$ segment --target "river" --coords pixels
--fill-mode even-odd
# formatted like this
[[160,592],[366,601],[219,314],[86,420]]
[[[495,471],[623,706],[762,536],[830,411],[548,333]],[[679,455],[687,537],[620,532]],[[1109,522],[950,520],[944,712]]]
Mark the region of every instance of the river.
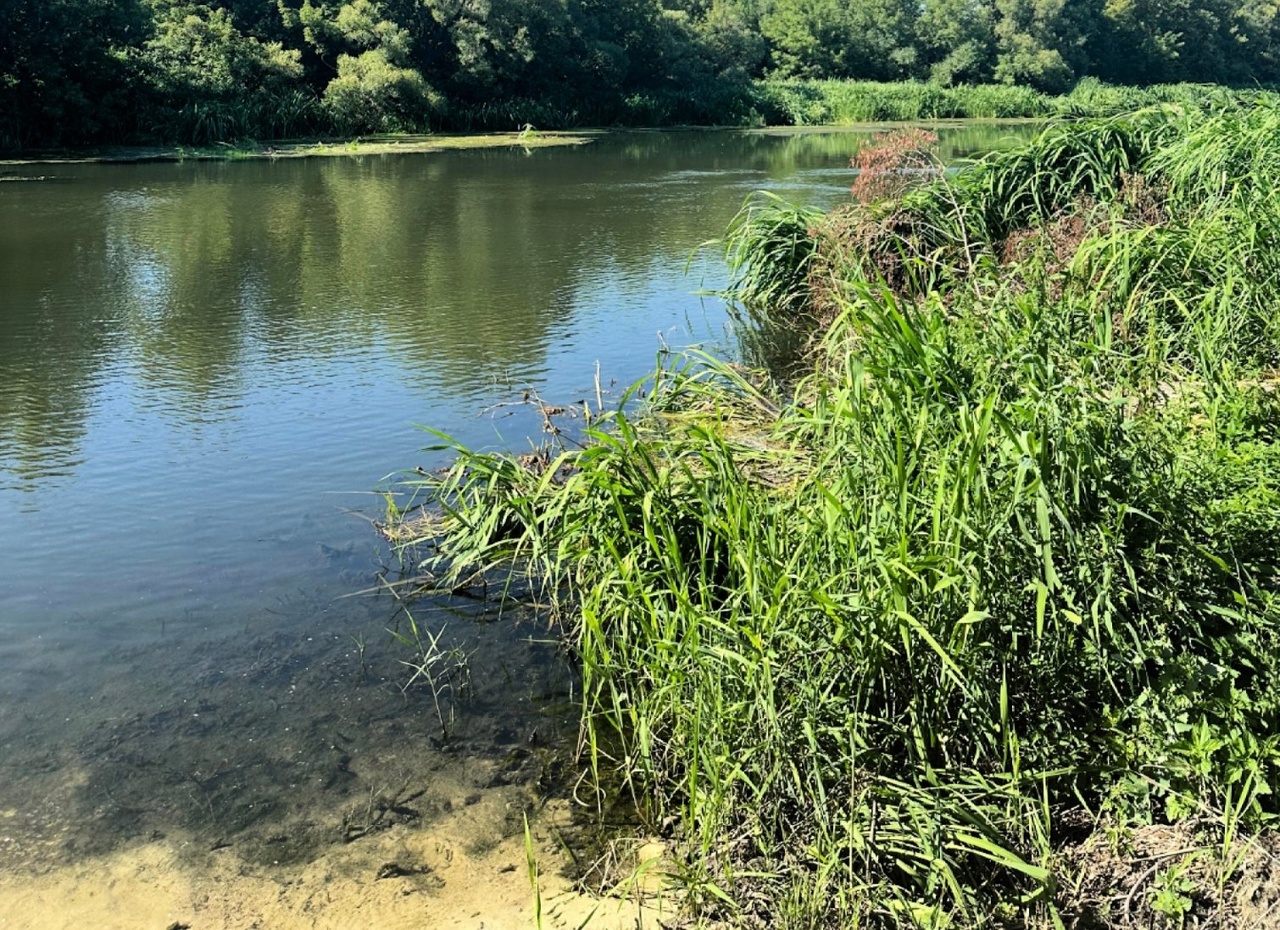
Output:
[[[386,631],[407,622],[394,596],[367,592],[398,564],[372,527],[397,470],[442,465],[417,424],[430,424],[473,446],[522,449],[539,440],[540,416],[519,402],[527,390],[558,404],[594,396],[596,377],[612,393],[646,374],[663,345],[732,351],[724,306],[696,293],[723,281],[716,254],[697,246],[721,233],[748,194],[760,188],[826,208],[849,199],[849,161],[870,130],[618,133],[575,147],[221,162],[0,165],[0,329],[0,870],[29,883],[0,886],[0,924],[46,926],[32,916],[45,886],[70,901],[85,888],[63,884],[68,867],[102,871],[124,853],[157,856],[152,871],[225,869],[280,884],[334,850],[400,836],[469,811],[459,856],[481,857],[522,830],[521,812],[564,775],[558,746],[573,739],[573,670],[531,618],[500,618],[466,598],[418,604],[413,617],[466,663],[442,714],[421,682],[405,691],[408,652]],[[939,130],[946,159],[991,149],[1021,129],[982,123]],[[444,864],[382,877],[428,895]],[[89,894],[79,915],[102,924]]]

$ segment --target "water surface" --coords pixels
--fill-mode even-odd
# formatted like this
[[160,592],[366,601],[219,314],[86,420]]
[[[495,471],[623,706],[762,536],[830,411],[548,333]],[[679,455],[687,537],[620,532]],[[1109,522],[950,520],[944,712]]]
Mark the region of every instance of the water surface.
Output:
[[[244,857],[275,863],[345,839],[353,798],[391,790],[387,767],[426,784],[448,755],[464,771],[444,783],[478,787],[538,769],[531,741],[565,730],[573,676],[530,623],[483,624],[476,604],[422,604],[419,621],[472,658],[464,734],[443,732],[427,691],[401,692],[404,652],[384,631],[405,621],[392,597],[343,597],[368,587],[393,560],[370,526],[392,471],[437,465],[415,423],[431,424],[472,445],[521,449],[538,440],[539,417],[517,402],[527,388],[559,404],[593,396],[597,365],[606,390],[643,377],[663,345],[727,345],[725,309],[694,292],[721,282],[720,264],[697,245],[720,234],[749,192],[763,188],[826,208],[848,199],[849,163],[867,131],[619,133],[582,147],[253,162],[30,166],[3,172],[52,179],[0,185],[0,814],[9,811],[0,865],[93,853],[138,838],[182,833],[203,849],[235,844]],[[1020,130],[988,124],[940,130],[946,158],[989,150]],[[450,801],[421,786],[418,815]]]

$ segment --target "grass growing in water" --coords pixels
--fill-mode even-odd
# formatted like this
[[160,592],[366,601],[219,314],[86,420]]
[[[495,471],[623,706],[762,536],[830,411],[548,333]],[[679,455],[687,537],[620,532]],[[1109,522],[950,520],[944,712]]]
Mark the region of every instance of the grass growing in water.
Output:
[[1209,114],[1169,108],[1049,128],[1035,140],[885,202],[821,218],[771,201],[751,207],[734,227],[726,248],[742,300],[756,316],[812,340],[805,373],[784,390],[770,377],[703,356],[661,371],[639,416],[613,411],[588,432],[588,443],[536,464],[457,447],[453,470],[422,482],[442,506],[434,568],[446,584],[478,568],[516,567],[552,592],[583,663],[585,747],[595,772],[618,771],[653,826],[668,825],[685,849],[689,908],[704,917],[760,926],[1253,926],[1280,903],[1280,889],[1255,879],[1280,860],[1268,823],[1280,812],[1280,316],[1275,311],[1280,225],[1280,105],[1267,97]]

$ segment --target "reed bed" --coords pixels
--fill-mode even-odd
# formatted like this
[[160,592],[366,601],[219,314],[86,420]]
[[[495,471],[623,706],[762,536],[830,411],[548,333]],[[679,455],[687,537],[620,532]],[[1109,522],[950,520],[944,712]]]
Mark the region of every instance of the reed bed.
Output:
[[1268,828],[1280,811],[1280,344],[1276,305],[1280,105],[1267,95],[1209,110],[1166,105],[1106,119],[1052,125],[1028,145],[937,176],[900,197],[822,217],[769,199],[750,202],[725,243],[746,317],[798,335],[807,348],[787,378],[696,355],[657,370],[646,402],[605,412],[584,438],[535,464],[443,442],[457,458],[449,472],[412,481],[441,508],[432,529],[431,571],[447,585],[479,570],[520,572],[544,587],[582,664],[584,756],[602,792],[621,783],[650,825],[680,849],[677,872],[692,921],[778,927],[1246,927],[1280,911],[1280,848]]
[[802,79],[757,81],[748,89],[752,108],[767,125],[840,125],[888,121],[926,121],[944,119],[1095,117],[1132,112],[1143,107],[1169,103],[1199,108],[1213,103],[1224,105],[1249,99],[1256,91],[1241,91],[1218,85],[1182,84],[1135,86],[1110,85],[1093,78],[1084,78],[1068,94],[1054,96],[1020,85],[969,85],[945,86],[916,81],[886,82]]

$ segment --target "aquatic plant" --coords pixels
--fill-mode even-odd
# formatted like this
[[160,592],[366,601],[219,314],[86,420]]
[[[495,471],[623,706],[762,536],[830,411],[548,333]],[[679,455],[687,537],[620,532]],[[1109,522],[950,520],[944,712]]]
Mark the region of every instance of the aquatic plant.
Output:
[[[447,738],[451,735],[456,718],[456,705],[470,690],[471,676],[470,655],[457,644],[446,648],[440,645],[447,628],[441,627],[433,632],[420,626],[409,610],[405,609],[404,613],[407,623],[408,631],[401,631],[398,627],[390,630],[392,637],[409,650],[412,657],[401,662],[412,672],[401,685],[402,691],[408,691],[420,682],[424,684],[431,695],[442,738]],[[361,664],[363,670],[363,646],[360,646]]]
[[[804,368],[787,381],[696,353],[655,373],[644,409],[602,413],[583,443],[533,463],[452,445],[454,468],[416,481],[439,503],[434,567],[445,585],[478,569],[518,571],[544,586],[583,665],[585,754],[594,773],[617,773],[654,829],[671,829],[686,849],[687,904],[700,914],[771,926],[1061,926],[1067,920],[1136,927],[1158,919],[1244,921],[1249,902],[1241,872],[1265,862],[1280,780],[1280,332],[1273,308],[1280,210],[1268,195],[1280,181],[1280,105],[1262,96],[1250,106],[1194,115],[1176,106],[1048,128],[1034,140],[889,200],[821,218],[769,199],[751,204],[726,242],[737,294],[756,317],[812,329]],[[1128,877],[1104,839],[1139,825],[1189,842],[1186,862]],[[1126,883],[1122,907],[1093,891],[1106,877]]]

